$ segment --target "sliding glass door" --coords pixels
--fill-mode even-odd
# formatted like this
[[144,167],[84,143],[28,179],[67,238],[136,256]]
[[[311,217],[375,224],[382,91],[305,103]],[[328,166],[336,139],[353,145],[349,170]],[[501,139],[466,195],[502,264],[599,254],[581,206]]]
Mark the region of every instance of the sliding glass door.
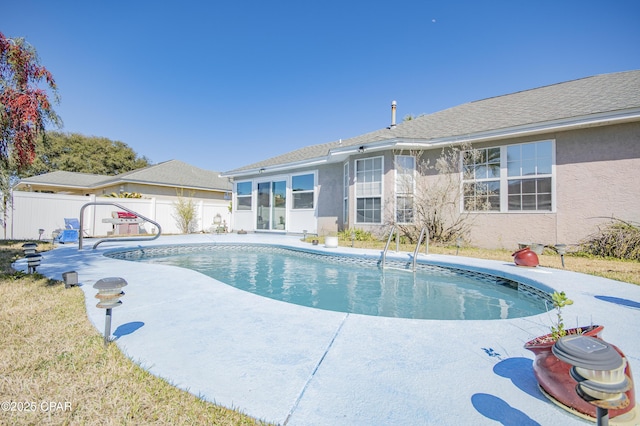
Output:
[[256,230],[286,230],[286,181],[282,180],[283,181],[263,182],[258,183],[258,207],[256,221]]

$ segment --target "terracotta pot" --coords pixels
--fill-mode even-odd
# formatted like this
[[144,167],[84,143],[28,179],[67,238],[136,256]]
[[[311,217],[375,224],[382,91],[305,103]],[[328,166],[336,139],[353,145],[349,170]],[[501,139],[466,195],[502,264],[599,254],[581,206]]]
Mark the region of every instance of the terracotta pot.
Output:
[[[570,375],[571,365],[560,360],[553,354],[551,349],[555,342],[549,333],[527,342],[523,347],[535,353],[535,359],[533,365],[534,374],[545,396],[559,402],[561,407],[571,412],[596,418],[596,407],[582,399],[576,392],[576,382]],[[581,332],[585,335],[601,339],[603,326],[594,325],[582,328],[567,329],[567,334],[577,334]],[[611,419],[631,411],[635,406],[635,393],[633,388],[625,393],[629,399],[629,405],[622,409],[610,409],[608,414]],[[624,373],[632,379],[631,369],[628,362]],[[626,357],[616,346],[612,346],[622,357]]]
[[517,266],[535,267],[539,265],[539,260],[537,254],[528,247],[519,250],[513,253],[514,261]]

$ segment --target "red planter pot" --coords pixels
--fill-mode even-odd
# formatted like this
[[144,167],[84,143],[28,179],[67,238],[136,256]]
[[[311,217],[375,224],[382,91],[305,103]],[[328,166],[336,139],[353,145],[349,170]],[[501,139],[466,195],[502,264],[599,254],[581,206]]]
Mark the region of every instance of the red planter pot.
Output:
[[539,260],[537,254],[528,247],[519,250],[513,253],[514,261],[517,266],[521,266],[532,267],[538,266]]
[[[551,349],[555,342],[550,334],[531,340],[525,344],[524,348],[532,351],[535,355],[533,366],[534,374],[544,394],[565,409],[578,415],[596,418],[596,407],[582,399],[576,392],[576,382],[570,375],[571,365],[560,360],[552,353]],[[633,410],[635,406],[635,393],[633,388],[625,393],[629,399],[629,405],[622,409],[609,409],[609,418],[612,419]],[[604,326],[590,326],[580,329],[576,328],[567,330],[567,334],[578,334],[581,330],[583,335],[599,338]],[[632,379],[630,366],[628,362],[624,373]],[[626,358],[617,346],[612,345],[617,352],[624,358]]]

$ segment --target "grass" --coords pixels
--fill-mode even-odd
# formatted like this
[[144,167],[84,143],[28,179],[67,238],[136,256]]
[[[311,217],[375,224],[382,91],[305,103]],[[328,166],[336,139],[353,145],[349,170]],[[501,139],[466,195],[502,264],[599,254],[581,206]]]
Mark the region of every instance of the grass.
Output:
[[[21,243],[0,242],[0,325],[0,401],[3,405],[0,414],[0,424],[23,425],[139,425],[143,424],[166,425],[247,425],[264,424],[238,412],[215,405],[177,388],[145,371],[120,352],[115,344],[104,345],[103,337],[89,321],[86,313],[83,292],[77,286],[65,290],[63,282],[48,279],[38,274],[12,273],[10,263],[22,255]],[[7,410],[6,402],[16,403],[8,408],[16,411]]]
[[[66,290],[62,282],[48,279],[38,274],[29,275],[15,272],[10,268],[11,263],[22,255],[21,242],[0,242],[0,354],[0,403],[15,401],[15,411],[0,411],[0,424],[25,425],[69,424],[137,425],[141,424],[172,425],[246,425],[265,424],[238,412],[215,405],[174,387],[169,383],[148,373],[120,352],[116,345],[112,344],[105,348],[102,335],[89,321],[86,313],[83,293],[77,286]],[[566,255],[564,264],[568,270],[601,276],[640,285],[640,262]],[[512,262],[511,251],[461,247],[459,256],[484,258]],[[562,268],[560,256],[548,252],[540,256],[541,266]],[[431,246],[429,253],[455,255],[457,247]],[[382,250],[385,243],[373,241],[356,241],[355,246]],[[413,252],[414,246],[402,245],[400,251]],[[351,241],[342,240],[341,246],[351,246]],[[39,250],[46,250],[50,248],[40,243]]]

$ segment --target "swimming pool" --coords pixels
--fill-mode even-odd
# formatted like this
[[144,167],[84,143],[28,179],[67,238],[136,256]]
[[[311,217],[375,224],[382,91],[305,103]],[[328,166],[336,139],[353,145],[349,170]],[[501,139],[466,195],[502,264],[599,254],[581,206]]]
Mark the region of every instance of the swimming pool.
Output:
[[317,252],[274,246],[242,244],[206,244],[199,245],[159,246],[110,254],[111,257],[150,263],[176,266],[196,270],[228,285],[263,296],[295,304],[328,310],[377,316],[445,320],[483,320],[516,318],[538,314],[547,311],[548,301],[544,294],[524,284],[491,275],[419,263],[416,273],[405,270],[406,262],[388,261],[394,268],[382,269],[377,266],[378,259],[363,257],[329,255]]

